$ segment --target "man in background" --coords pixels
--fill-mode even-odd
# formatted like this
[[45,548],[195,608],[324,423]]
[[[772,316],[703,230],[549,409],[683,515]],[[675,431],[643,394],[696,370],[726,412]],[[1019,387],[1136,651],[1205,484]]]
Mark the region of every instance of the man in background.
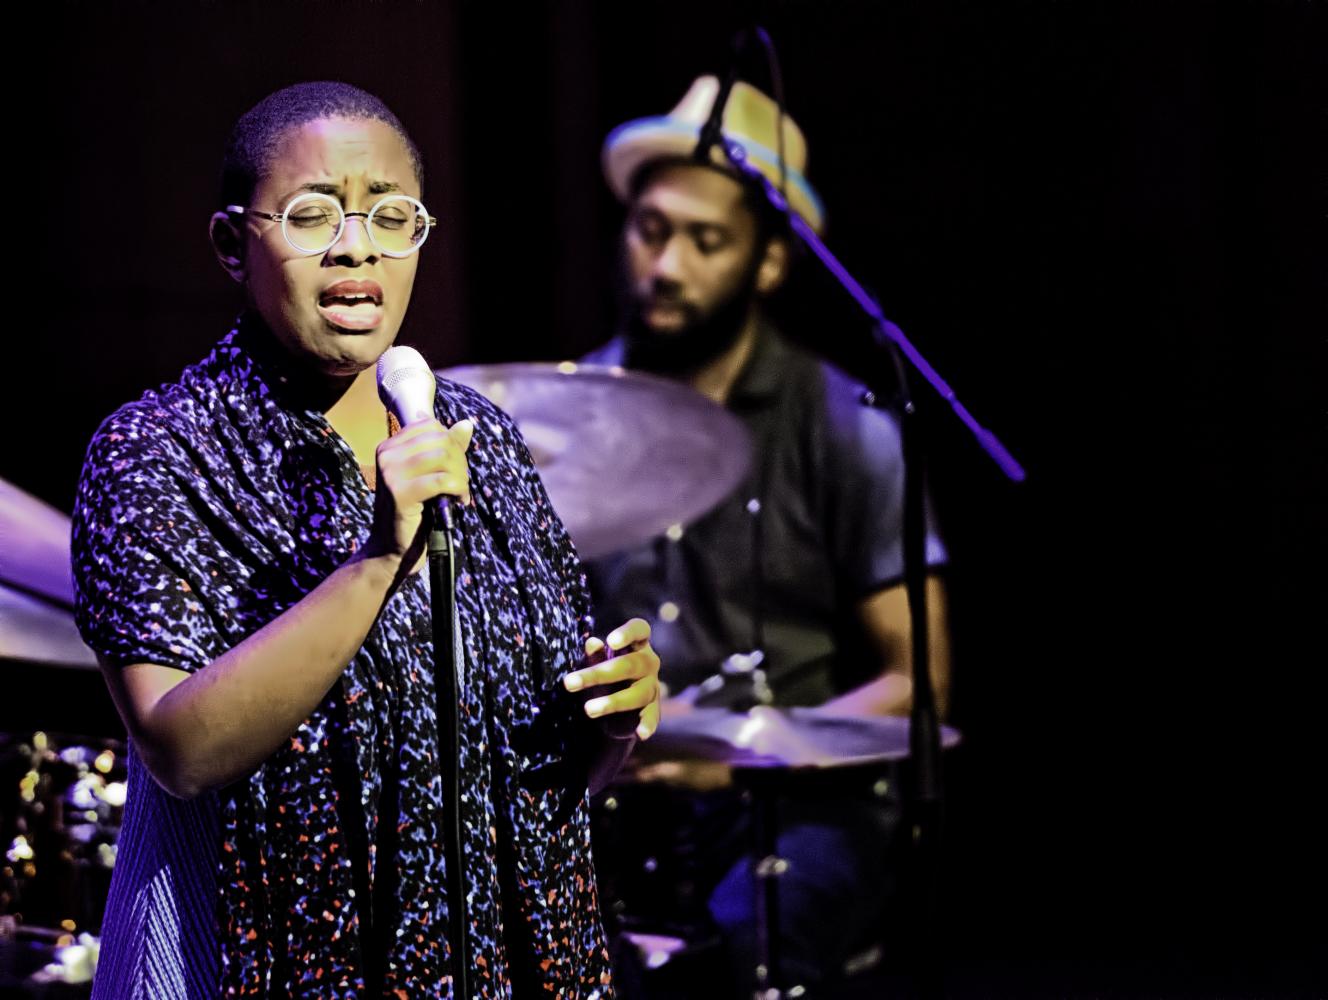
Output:
[[[624,310],[621,333],[585,360],[653,373],[683,382],[735,414],[749,430],[754,450],[747,478],[724,502],[693,524],[677,526],[651,543],[596,561],[589,567],[597,614],[614,621],[637,615],[650,621],[667,691],[665,717],[702,705],[765,702],[778,706],[816,706],[835,715],[903,715],[911,707],[911,636],[903,576],[903,465],[897,421],[885,411],[864,405],[862,385],[786,339],[769,316],[768,301],[786,279],[794,250],[785,220],[770,209],[762,192],[732,173],[718,147],[707,164],[692,155],[720,86],[714,77],[702,77],[669,115],[630,121],[607,137],[602,160],[611,189],[628,206],[623,238]],[[779,886],[783,984],[823,993],[841,979],[855,958],[879,943],[897,871],[889,858],[899,823],[898,790],[878,775],[860,793],[786,802],[780,815],[779,853],[791,863]],[[728,949],[738,983],[747,986],[755,963],[753,880],[743,825],[745,810],[723,765],[667,760],[638,767],[637,780],[685,790],[689,818],[681,832],[709,912]],[[748,161],[784,190],[791,207],[819,231],[825,212],[803,173],[808,152],[801,131],[765,94],[738,80],[724,111],[723,134],[746,149]],[[944,588],[935,571],[946,561],[943,545],[929,528],[927,543],[930,665],[941,706],[945,705],[949,671]],[[785,170],[778,161],[782,123]]]

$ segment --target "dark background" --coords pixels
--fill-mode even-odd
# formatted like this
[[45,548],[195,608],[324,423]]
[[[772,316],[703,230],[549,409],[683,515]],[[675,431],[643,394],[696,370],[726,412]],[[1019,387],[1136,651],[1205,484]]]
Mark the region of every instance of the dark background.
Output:
[[[338,3],[50,4],[28,12],[10,42],[46,67],[10,81],[8,160],[18,169],[3,232],[12,252],[5,478],[68,511],[85,443],[106,412],[206,353],[239,305],[205,238],[222,144],[233,119],[271,89],[306,78],[340,78],[374,91],[401,115],[427,156],[426,203],[444,222],[425,250],[404,337],[437,364],[573,357],[609,335],[619,210],[598,173],[600,141],[621,120],[668,111],[698,73],[724,69],[729,36],[757,16],[779,44],[790,111],[809,137],[811,179],[828,203],[830,244],[1030,472],[1025,486],[1007,484],[938,405],[927,405],[932,484],[951,548],[957,675],[953,718],[967,742],[951,759],[948,937],[955,978],[975,996],[1324,996],[1325,887],[1322,760],[1325,463],[1325,4],[1316,2],[1202,3],[937,2],[717,4],[678,3]],[[808,266],[785,303],[799,332],[857,365],[866,330]],[[21,393],[40,383],[44,402],[34,408]]]

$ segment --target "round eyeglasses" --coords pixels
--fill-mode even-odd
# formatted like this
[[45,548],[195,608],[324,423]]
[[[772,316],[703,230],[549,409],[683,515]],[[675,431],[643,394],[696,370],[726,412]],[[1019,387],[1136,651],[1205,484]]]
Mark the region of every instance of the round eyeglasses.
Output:
[[226,213],[251,215],[280,223],[283,236],[289,245],[298,252],[309,255],[324,253],[337,243],[343,232],[348,218],[360,218],[372,244],[384,256],[395,258],[407,257],[420,249],[436,221],[418,199],[404,195],[389,195],[376,202],[368,212],[346,212],[337,199],[323,193],[305,193],[294,198],[282,213],[271,213],[236,205],[226,206]]

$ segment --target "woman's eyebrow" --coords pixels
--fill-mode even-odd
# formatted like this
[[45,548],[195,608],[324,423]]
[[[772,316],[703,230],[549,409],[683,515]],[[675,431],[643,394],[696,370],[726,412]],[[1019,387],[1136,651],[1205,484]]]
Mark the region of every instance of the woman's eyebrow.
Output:
[[[339,196],[344,190],[342,185],[324,181],[310,182],[300,185],[299,190],[312,193],[318,193],[333,196]],[[370,194],[379,194],[396,192],[401,190],[401,185],[397,182],[382,180],[376,180],[369,183],[368,190]]]

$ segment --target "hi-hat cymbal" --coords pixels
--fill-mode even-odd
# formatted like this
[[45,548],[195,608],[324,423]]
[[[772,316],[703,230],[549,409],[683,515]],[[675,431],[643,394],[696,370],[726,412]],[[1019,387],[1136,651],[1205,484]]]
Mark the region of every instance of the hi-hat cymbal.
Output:
[[[814,708],[775,708],[760,705],[742,713],[720,708],[698,708],[681,715],[664,717],[652,739],[637,748],[637,755],[649,759],[697,759],[721,762],[735,767],[758,768],[813,769],[880,763],[909,756],[909,719],[891,716],[881,717],[836,716]],[[959,743],[959,733],[953,728],[942,726],[942,746],[949,748]]]
[[512,415],[528,444],[552,502],[583,558],[593,558],[641,543],[703,515],[733,491],[746,475],[751,455],[749,435],[740,420],[696,391],[670,380],[604,366],[569,364],[523,363],[462,367],[440,370],[437,374],[475,389]]

